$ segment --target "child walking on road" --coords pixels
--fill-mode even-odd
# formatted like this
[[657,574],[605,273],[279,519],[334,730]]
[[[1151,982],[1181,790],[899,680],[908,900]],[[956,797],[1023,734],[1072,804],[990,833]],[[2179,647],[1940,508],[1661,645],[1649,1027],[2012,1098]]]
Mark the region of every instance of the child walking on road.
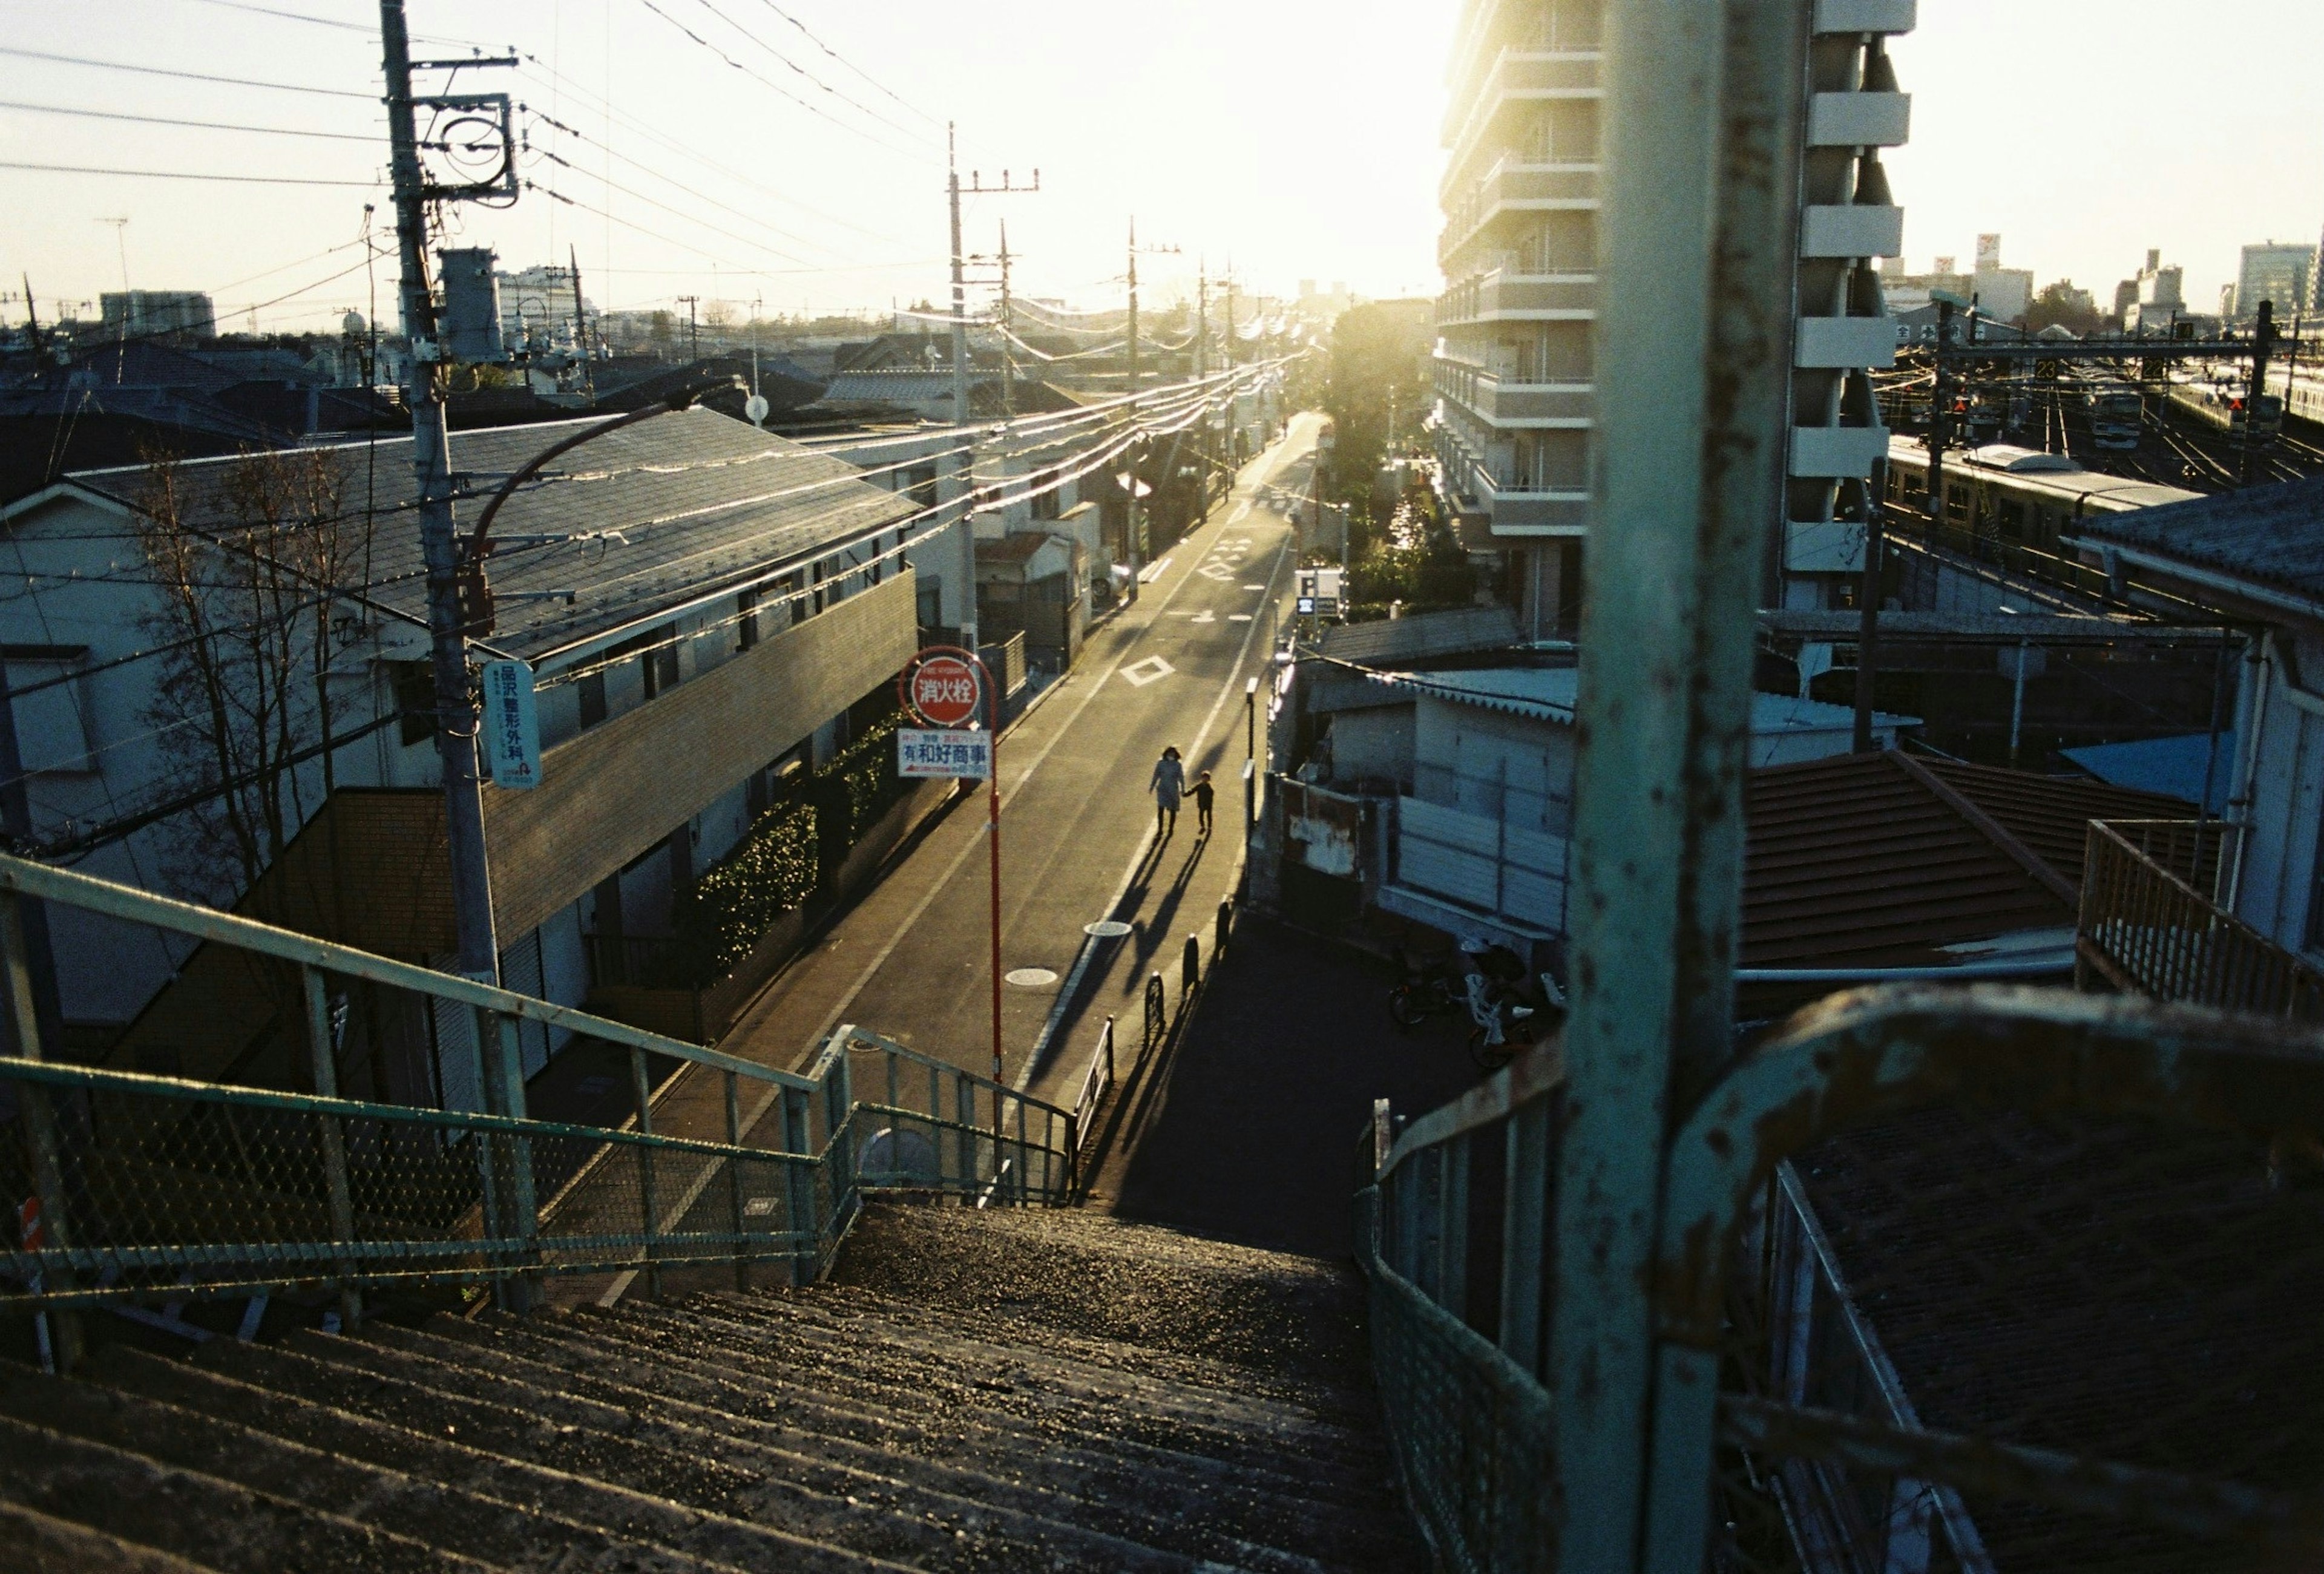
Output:
[[1185,796],[1185,774],[1179,752],[1175,746],[1167,746],[1154,769],[1149,786],[1157,800],[1157,837],[1164,840],[1173,833],[1181,799]]
[[1206,837],[1212,833],[1214,800],[1214,792],[1210,772],[1206,770],[1200,774],[1189,795],[1195,799],[1198,822],[1198,834]]

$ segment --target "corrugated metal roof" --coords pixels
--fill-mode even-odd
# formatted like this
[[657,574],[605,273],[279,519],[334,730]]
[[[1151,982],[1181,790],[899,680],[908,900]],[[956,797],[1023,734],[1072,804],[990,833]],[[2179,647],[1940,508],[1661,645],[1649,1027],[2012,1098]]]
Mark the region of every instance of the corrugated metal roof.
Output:
[[[658,416],[596,439],[555,462],[541,483],[516,492],[493,520],[493,538],[618,530],[622,539],[500,550],[491,557],[491,581],[499,599],[493,647],[532,656],[644,618],[717,587],[890,526],[916,511],[910,501],[862,480],[855,466],[704,409]],[[294,461],[311,455],[325,466],[343,532],[369,532],[369,578],[374,600],[423,620],[427,612],[410,437],[283,451]],[[451,468],[472,478],[462,490],[483,492],[585,421],[459,431],[450,437]],[[210,530],[229,531],[247,524],[248,511],[235,504],[239,458],[183,461],[175,472],[183,518]],[[153,483],[143,465],[76,473],[68,482],[142,510]],[[576,603],[513,600],[517,593],[575,591]],[[464,530],[483,506],[473,500],[456,505]],[[356,545],[343,535],[340,550],[354,557]]]
[[[1747,860],[1740,965],[1750,967],[1935,966],[1960,960],[1943,948],[1967,941],[2072,924],[2072,908],[1978,828],[1885,754],[1850,755],[1752,771],[1746,782]],[[1975,764],[1918,758],[1915,762],[1995,821],[2065,881],[2079,886],[2088,820],[2192,817],[2193,805],[2160,795]]]
[[[1578,667],[1500,668],[1411,674],[1378,674],[1376,681],[1411,688],[1416,694],[1569,725],[1572,723],[1579,684]],[[1752,695],[1752,732],[1758,738],[1809,732],[1853,732],[1854,714],[1852,709],[1794,696],[1758,693]],[[1876,712],[1875,726],[1886,732],[1917,725],[1917,719]]]
[[2135,547],[2179,561],[2324,600],[2324,475],[2222,493],[2080,521],[2080,532],[2089,538]]
[[1519,635],[1517,618],[1513,609],[1497,606],[1457,609],[1366,622],[1338,625],[1325,630],[1316,644],[1323,654],[1339,659],[1361,663],[1407,661],[1472,651],[1504,649],[1517,644]]

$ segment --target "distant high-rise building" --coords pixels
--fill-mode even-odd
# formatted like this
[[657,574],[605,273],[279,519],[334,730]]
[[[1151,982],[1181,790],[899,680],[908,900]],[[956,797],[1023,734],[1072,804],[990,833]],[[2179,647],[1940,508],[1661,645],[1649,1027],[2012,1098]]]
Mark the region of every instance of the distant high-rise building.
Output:
[[2278,315],[2287,317],[2307,302],[2319,250],[2312,244],[2270,242],[2243,245],[2232,309],[2223,308],[2223,316],[2255,317],[2261,300],[2272,301]]
[[2125,331],[2167,335],[2175,322],[2188,315],[2182,297],[2183,270],[2179,265],[2163,266],[2159,248],[2147,251],[2145,264],[2135,281],[2135,296],[2126,303],[2124,311]]
[[182,335],[194,337],[215,337],[217,331],[213,298],[200,291],[133,290],[100,293],[100,312],[105,327],[126,335]]
[[1957,259],[1950,255],[1940,255],[1933,259],[1932,272],[1940,275],[1958,275]]
[[1765,589],[1780,605],[1808,610],[1841,606],[1860,580],[1873,476],[1889,449],[1871,373],[1894,364],[1898,340],[1880,276],[1882,261],[1901,253],[1903,214],[1892,197],[1881,154],[1907,142],[1910,106],[1886,51],[1889,37],[1912,29],[1914,6],[1841,3],[1811,6],[1801,198],[1784,531],[1766,571]]
[[2004,268],[2001,262],[2001,236],[1997,234],[1979,235],[1977,244],[1977,268],[1970,285],[1981,315],[2003,322],[2022,322],[2034,296],[2032,271]]
[[1447,287],[1439,300],[1435,437],[1446,502],[1473,557],[1501,563],[1531,637],[1550,639],[1570,630],[1577,607],[1587,521],[1594,381],[1592,331],[1598,299],[1602,0],[1466,0],[1446,78],[1451,93],[1443,131],[1449,155],[1442,188],[1444,225],[1438,247]]

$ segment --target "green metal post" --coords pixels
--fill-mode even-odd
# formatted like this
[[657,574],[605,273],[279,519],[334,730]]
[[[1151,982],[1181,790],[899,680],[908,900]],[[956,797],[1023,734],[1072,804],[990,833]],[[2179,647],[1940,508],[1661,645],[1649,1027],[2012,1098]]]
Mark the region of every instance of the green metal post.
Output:
[[[49,1247],[60,1249],[70,1246],[72,1226],[66,1206],[64,1167],[51,1096],[44,1087],[19,1083],[20,1115],[33,1165],[33,1182],[41,1210],[42,1231]],[[23,1060],[42,1060],[42,1045],[25,923],[20,897],[13,891],[0,892],[0,968],[5,968],[14,1051]],[[86,1346],[78,1312],[62,1312],[51,1314],[55,1366],[59,1373],[69,1373],[79,1360]],[[43,1285],[53,1292],[74,1287],[69,1270],[60,1266],[43,1275]]]
[[[1779,517],[1792,281],[1796,266],[1799,100],[1804,80],[1805,0],[1614,0],[1605,36],[1606,193],[1600,273],[1597,493],[1582,640],[1570,959],[1574,987],[1565,1050],[1571,1080],[1553,1194],[1555,1275],[1549,1330],[1558,1568],[1565,1574],[1631,1574],[1642,1553],[1655,1367],[1650,1280],[1665,1145],[1677,1112],[1727,1054],[1742,844],[1740,783],[1748,735],[1754,615],[1766,536]],[[1684,1463],[1700,1475],[1707,1505],[1711,1459]]]
[[[743,1291],[750,1289],[750,1251],[748,1242],[742,1238],[746,1223],[743,1173],[741,1160],[730,1157],[725,1161],[729,1183],[730,1229],[735,1237],[733,1267],[736,1289]],[[722,1073],[723,1079],[727,1146],[738,1149],[743,1146],[738,1073],[729,1069]]]
[[[326,980],[319,969],[300,967],[313,1091],[319,1097],[337,1098],[337,1068]],[[339,1117],[319,1113],[316,1118],[334,1241],[350,1244],[356,1238],[344,1132]],[[353,1331],[361,1319],[361,1294],[355,1283],[355,1267],[353,1256],[343,1255],[335,1259],[343,1330]]]
[[[537,1243],[539,1224],[530,1138],[510,1134],[496,1134],[486,1139],[482,1151],[493,1154],[495,1170],[493,1188],[498,1212],[496,1234],[521,1243],[507,1263],[512,1271],[495,1282],[495,1295],[503,1309],[517,1312],[530,1312],[541,1302]],[[482,1054],[487,1112],[520,1119],[527,1118],[528,1101],[523,1079],[520,1020],[481,1007],[475,1015]]]
[[[641,1145],[633,1148],[638,1173],[648,1293],[658,1301],[661,1295],[661,1281],[656,1246],[659,1227],[654,1155],[650,1146]],[[651,1135],[651,1091],[645,1050],[632,1045],[629,1054],[637,1130],[642,1135]]]
[[[812,1153],[808,1094],[802,1091],[786,1088],[781,1093],[782,1131],[781,1146],[784,1151],[802,1157],[785,1165],[785,1190],[788,1206],[789,1228],[794,1238],[790,1279],[795,1286],[814,1283],[816,1264],[820,1259],[820,1218],[816,1194],[817,1171],[807,1161]],[[808,1256],[802,1259],[797,1241],[807,1241]]]

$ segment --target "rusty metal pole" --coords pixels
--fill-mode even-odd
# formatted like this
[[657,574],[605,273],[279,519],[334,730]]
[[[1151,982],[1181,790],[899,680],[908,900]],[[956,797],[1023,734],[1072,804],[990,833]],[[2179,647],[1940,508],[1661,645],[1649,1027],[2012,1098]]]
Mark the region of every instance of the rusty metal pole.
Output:
[[1608,8],[1596,480],[1580,673],[1565,1118],[1551,1174],[1547,1355],[1557,1562],[1565,1574],[1704,1566],[1713,1459],[1707,1438],[1661,1435],[1665,1373],[1652,1293],[1664,1162],[1674,1125],[1729,1053],[1743,849],[1740,781],[1748,748],[1757,591],[1766,538],[1781,517],[1791,312],[1797,253],[1808,0],[1614,0]]

